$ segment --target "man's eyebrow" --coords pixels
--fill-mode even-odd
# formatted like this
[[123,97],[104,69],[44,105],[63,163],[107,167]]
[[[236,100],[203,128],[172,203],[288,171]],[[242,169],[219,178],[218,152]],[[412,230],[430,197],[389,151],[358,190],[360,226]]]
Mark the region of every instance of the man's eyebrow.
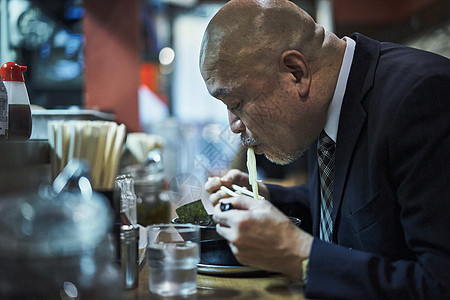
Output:
[[230,94],[230,90],[226,88],[219,88],[217,89],[213,91],[212,91],[211,95],[216,98],[222,95],[226,95]]

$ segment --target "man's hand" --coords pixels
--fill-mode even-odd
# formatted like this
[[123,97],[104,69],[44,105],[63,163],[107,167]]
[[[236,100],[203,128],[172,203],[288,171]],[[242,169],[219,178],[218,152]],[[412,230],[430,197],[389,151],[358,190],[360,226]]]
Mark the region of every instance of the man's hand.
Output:
[[243,264],[270,271],[279,272],[297,280],[302,280],[302,261],[309,257],[313,239],[313,237],[293,224],[290,219],[269,202],[265,200],[258,200],[242,195],[238,197],[231,197],[227,199],[223,199],[219,202],[232,203],[233,209],[228,211],[222,212],[219,205],[215,206],[214,219],[217,223],[217,232],[226,239],[228,240],[231,250],[239,261]]
[[[222,186],[225,186],[232,189],[231,185],[234,184],[245,187],[251,191],[252,189],[249,183],[249,179],[248,174],[236,169],[232,169],[227,172],[224,176],[220,177],[213,177],[209,178],[205,185],[206,191],[211,194],[209,198],[212,204],[215,205],[219,202],[220,199],[231,197],[219,188]],[[265,199],[269,199],[269,193],[267,188],[264,183],[259,183],[258,186],[259,190],[259,194],[265,198]]]

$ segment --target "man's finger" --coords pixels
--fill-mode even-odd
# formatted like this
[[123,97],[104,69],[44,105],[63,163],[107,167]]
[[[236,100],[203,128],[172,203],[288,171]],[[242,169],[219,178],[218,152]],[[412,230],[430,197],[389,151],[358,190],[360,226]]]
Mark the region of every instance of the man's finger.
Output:
[[237,254],[238,253],[238,249],[237,248],[233,243],[229,242],[228,244],[233,254]]
[[214,205],[216,205],[219,201],[220,200],[224,198],[229,198],[230,196],[225,192],[221,190],[220,190],[215,193],[211,194],[209,198],[210,202]]
[[236,169],[230,169],[225,175],[221,177],[221,180],[222,182],[231,183],[234,179],[241,171],[240,171]]
[[245,220],[249,219],[251,212],[248,210],[237,209],[233,209],[226,211],[221,211],[220,206],[221,205],[217,205],[216,207],[215,205],[214,211],[213,218],[216,223],[226,227],[236,228],[234,229],[238,230],[239,226],[240,223]]
[[262,200],[257,200],[251,197],[244,195],[240,195],[236,197],[230,197],[226,199],[220,199],[220,203],[228,203],[232,205],[233,209],[240,210],[247,210],[249,209],[256,204],[255,201],[260,201]]
[[205,190],[209,193],[213,193],[217,192],[222,184],[221,179],[218,177],[210,177],[206,183],[205,184]]
[[223,184],[231,188],[231,184],[245,185],[246,187],[248,184],[248,175],[245,173],[239,170],[235,169],[232,169],[226,173],[222,178],[221,176],[221,180]]
[[218,224],[216,226],[216,230],[218,234],[228,241],[231,242],[235,241],[237,237],[237,233],[235,229],[225,226]]

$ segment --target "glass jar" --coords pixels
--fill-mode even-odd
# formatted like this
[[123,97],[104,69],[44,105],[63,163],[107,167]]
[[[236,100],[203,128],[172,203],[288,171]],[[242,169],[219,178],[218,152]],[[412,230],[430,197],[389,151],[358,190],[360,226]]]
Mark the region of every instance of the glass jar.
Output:
[[144,226],[153,224],[166,223],[170,222],[171,208],[171,204],[168,198],[167,194],[164,190],[164,179],[157,176],[148,176],[146,177],[135,181],[135,189],[137,196],[137,215],[138,223]]
[[130,174],[134,180],[134,191],[137,197],[136,206],[138,224],[145,226],[153,224],[163,223],[167,223],[170,221],[171,213],[171,205],[165,186],[165,176],[162,163],[161,154],[159,149],[156,149],[148,153],[148,161],[144,164],[139,164],[128,166],[121,172],[123,173]]

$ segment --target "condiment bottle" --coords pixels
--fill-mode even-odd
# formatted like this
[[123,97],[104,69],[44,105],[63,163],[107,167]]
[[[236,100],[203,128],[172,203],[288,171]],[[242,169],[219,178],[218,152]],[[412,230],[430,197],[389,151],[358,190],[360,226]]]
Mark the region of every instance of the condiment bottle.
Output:
[[137,211],[136,204],[137,198],[134,191],[134,182],[133,177],[129,174],[123,174],[116,177],[115,183],[116,187],[118,187],[120,191],[120,211],[125,213],[132,224],[137,224]]
[[5,139],[7,138],[8,130],[8,101],[6,88],[3,82],[0,78],[0,140]]
[[27,70],[27,66],[21,66],[14,62],[7,62],[2,65],[0,69],[1,77],[7,90],[8,104],[8,139],[21,140],[29,139],[31,135],[32,123],[31,111],[29,99],[22,72]]

